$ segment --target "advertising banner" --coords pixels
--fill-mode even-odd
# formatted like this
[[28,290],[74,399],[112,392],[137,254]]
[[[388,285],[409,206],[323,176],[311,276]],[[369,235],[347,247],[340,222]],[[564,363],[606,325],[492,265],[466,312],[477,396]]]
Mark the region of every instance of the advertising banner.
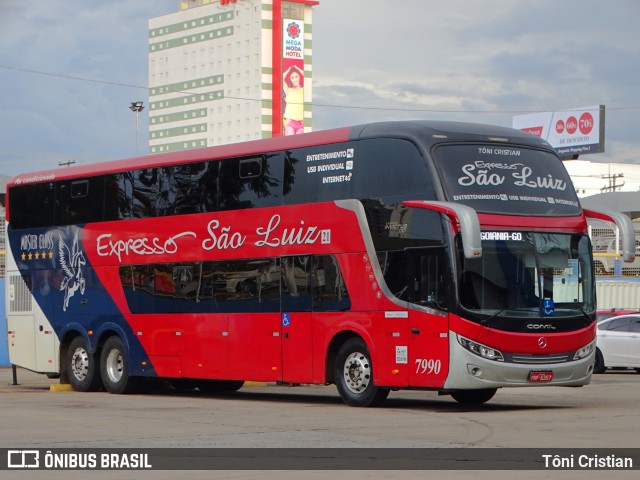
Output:
[[576,158],[581,154],[599,153],[604,152],[604,140],[605,108],[603,104],[553,112],[542,112],[513,117],[512,124],[514,128],[532,133],[548,141],[562,159]]
[[304,133],[304,22],[300,20],[283,19],[283,37],[282,41],[283,63],[283,103],[282,107],[283,117],[283,135],[291,135]]

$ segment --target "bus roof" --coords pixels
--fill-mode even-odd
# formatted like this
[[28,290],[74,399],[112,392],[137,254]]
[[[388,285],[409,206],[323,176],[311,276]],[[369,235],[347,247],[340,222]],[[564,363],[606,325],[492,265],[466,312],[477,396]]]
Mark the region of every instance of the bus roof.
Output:
[[542,148],[551,148],[547,142],[529,133],[507,127],[461,122],[417,120],[411,121],[380,122],[308,133],[304,134],[210,147],[110,161],[19,174],[9,180],[7,188],[17,185],[37,183],[98,175],[137,169],[157,167],[208,160],[255,155],[267,152],[349,141],[359,139],[381,137],[403,138],[428,145],[436,143],[456,141],[497,141],[514,140],[521,144]]

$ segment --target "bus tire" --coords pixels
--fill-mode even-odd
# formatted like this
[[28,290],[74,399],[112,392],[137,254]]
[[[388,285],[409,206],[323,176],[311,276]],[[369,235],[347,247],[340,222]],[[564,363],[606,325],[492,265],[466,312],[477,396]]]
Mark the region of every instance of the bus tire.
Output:
[[361,407],[368,407],[380,405],[388,396],[389,390],[378,387],[373,382],[373,368],[369,351],[364,341],[357,336],[346,341],[339,349],[336,357],[335,372],[335,380],[337,389],[343,401],[350,406]]
[[206,393],[225,393],[234,392],[238,390],[243,386],[245,382],[240,380],[203,380],[198,382],[198,388],[201,392]]
[[91,353],[82,336],[77,336],[70,342],[67,354],[67,361],[66,366],[68,373],[69,382],[75,391],[82,392],[95,391],[99,389],[101,385],[98,359],[96,354]]
[[124,394],[133,393],[138,390],[141,378],[129,376],[130,363],[127,352],[121,339],[117,336],[110,336],[103,346],[101,355],[100,368],[103,384],[108,392],[116,394]]
[[605,372],[606,368],[603,356],[601,352],[598,348],[596,348],[595,359],[595,361],[593,371],[594,374],[601,374]]
[[451,396],[458,402],[465,405],[478,405],[483,404],[492,399],[496,392],[497,392],[497,388],[489,388],[485,389],[459,390],[451,393]]

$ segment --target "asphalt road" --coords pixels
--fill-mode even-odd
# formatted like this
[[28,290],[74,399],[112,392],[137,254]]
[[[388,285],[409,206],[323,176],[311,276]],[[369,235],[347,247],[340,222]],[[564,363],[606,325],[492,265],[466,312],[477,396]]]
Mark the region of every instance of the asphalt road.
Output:
[[[558,449],[603,448],[603,454],[614,448],[640,448],[640,373],[614,370],[594,377],[590,385],[580,388],[547,387],[503,389],[487,404],[473,408],[461,406],[449,397],[432,392],[406,391],[392,392],[382,407],[366,409],[348,407],[340,401],[334,386],[312,386],[290,387],[252,384],[235,393],[216,396],[190,392],[176,392],[156,385],[149,393],[127,396],[98,393],[54,392],[49,388],[58,382],[18,368],[18,385],[13,385],[11,368],[0,368],[0,405],[2,413],[0,447],[45,449],[78,448],[271,448],[288,451],[297,448],[532,448]],[[170,471],[136,472],[12,472],[10,477],[0,472],[0,478],[77,478],[160,478],[306,478],[350,478],[398,478],[493,478],[513,478],[514,471],[489,472],[449,471],[403,471],[331,472],[309,471],[264,472],[243,470],[222,472]],[[637,478],[638,471],[545,471],[519,471],[516,478]]]

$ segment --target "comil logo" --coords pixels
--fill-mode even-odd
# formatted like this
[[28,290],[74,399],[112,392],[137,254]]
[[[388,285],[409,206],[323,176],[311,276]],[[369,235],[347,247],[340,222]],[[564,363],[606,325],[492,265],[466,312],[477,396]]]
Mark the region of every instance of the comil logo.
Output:
[[36,469],[40,467],[39,454],[39,450],[7,450],[7,467],[10,469]]

